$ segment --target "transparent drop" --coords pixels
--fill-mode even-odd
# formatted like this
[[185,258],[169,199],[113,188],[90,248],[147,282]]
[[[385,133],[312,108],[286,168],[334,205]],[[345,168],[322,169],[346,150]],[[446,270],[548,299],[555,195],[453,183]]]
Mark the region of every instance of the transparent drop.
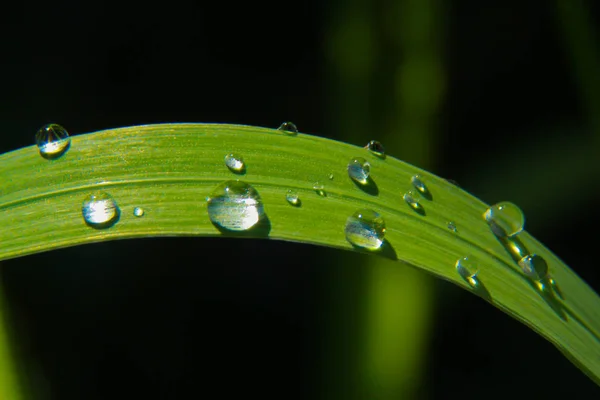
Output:
[[362,209],[357,211],[347,219],[345,230],[346,238],[352,245],[369,250],[376,250],[380,249],[384,242],[384,237],[386,229],[384,219],[375,211],[368,209]]
[[296,125],[294,123],[290,122],[284,122],[279,126],[278,130],[282,131],[289,135],[297,135],[298,133],[298,129]]
[[362,185],[367,184],[370,173],[370,163],[361,157],[356,157],[351,159],[347,167],[349,177],[356,182]]
[[417,191],[409,190],[403,196],[404,201],[412,208],[416,211],[422,212],[423,208],[420,202],[420,196]]
[[470,286],[475,287],[479,285],[479,281],[477,276],[479,272],[477,263],[472,256],[466,256],[457,260],[455,266],[457,272]]
[[264,216],[264,211],[261,199],[255,188],[245,182],[239,181],[226,181],[215,188],[207,198],[207,209],[211,222],[224,230],[235,231],[244,231],[249,229],[256,225]]
[[97,192],[86,197],[82,205],[82,213],[85,223],[90,226],[96,228],[107,228],[113,226],[118,220],[120,215],[120,211],[115,200],[107,192]]
[[455,233],[457,232],[457,227],[455,223],[451,221],[447,223],[447,228],[451,231]]
[[417,191],[426,196],[429,192],[428,188],[423,181],[423,179],[419,174],[412,176],[411,181],[412,184]]
[[375,140],[371,140],[365,147],[366,148],[373,154],[378,157],[381,158],[385,158],[385,151],[384,147],[380,142]]
[[525,275],[535,280],[541,280],[545,279],[548,275],[548,267],[546,262],[544,258],[536,254],[530,254],[522,258],[518,263],[522,270]]
[[315,182],[313,185],[313,190],[315,190],[318,195],[322,197],[326,197],[327,195],[324,189],[325,188],[324,185],[318,182]]
[[509,202],[502,202],[492,206],[485,211],[484,216],[486,221],[495,235],[501,237],[509,237],[517,235],[524,229],[525,219],[523,212],[517,205]]
[[298,206],[302,203],[297,192],[293,190],[289,190],[286,194],[286,200],[290,205],[294,206]]
[[35,138],[36,144],[41,155],[45,158],[51,159],[59,157],[67,151],[70,145],[71,140],[66,130],[61,126],[57,124],[47,124],[37,131]]
[[246,168],[243,158],[239,155],[234,153],[230,153],[225,156],[225,163],[229,170],[235,173],[236,173],[240,174],[245,172],[245,168]]
[[330,180],[334,180],[334,175],[335,174],[331,173],[328,175],[328,179]]
[[133,210],[133,215],[136,217],[143,217],[145,213],[145,210],[143,208],[139,207],[135,207]]

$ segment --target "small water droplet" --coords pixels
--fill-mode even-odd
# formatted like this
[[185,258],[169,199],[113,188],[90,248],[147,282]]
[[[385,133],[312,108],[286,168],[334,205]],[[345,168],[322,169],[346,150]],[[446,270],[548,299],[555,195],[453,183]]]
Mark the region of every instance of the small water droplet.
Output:
[[118,220],[120,215],[120,211],[115,200],[107,192],[96,192],[86,197],[82,205],[82,213],[85,223],[89,226],[96,228],[107,228],[113,226]]
[[424,182],[422,176],[417,174],[417,175],[412,176],[411,181],[412,184],[415,188],[419,192],[426,197],[430,193],[428,188]]
[[403,196],[404,201],[414,210],[422,214],[424,210],[420,202],[420,196],[418,192],[412,190],[408,190]]
[[143,208],[139,207],[135,207],[133,210],[133,215],[137,217],[143,217],[145,213],[145,210]]
[[298,134],[298,130],[297,126],[293,123],[288,121],[289,122],[284,122],[279,126],[278,130],[282,131],[289,135],[293,136]]
[[365,147],[367,149],[373,154],[378,157],[381,158],[385,158],[385,155],[386,156],[384,147],[380,142],[375,140],[371,140]]
[[479,285],[479,281],[477,276],[479,272],[477,263],[472,256],[466,256],[457,260],[455,266],[457,272],[471,287],[475,287]]
[[327,195],[324,188],[325,188],[325,186],[319,182],[315,182],[313,185],[313,190],[315,190],[318,195],[322,197],[327,197]]
[[564,300],[564,296],[558,284],[554,278],[550,277],[549,277],[548,281],[552,289],[560,299]]
[[345,230],[346,238],[352,245],[369,250],[376,250],[380,249],[384,242],[384,237],[386,229],[384,219],[375,211],[368,209],[362,209],[357,211],[347,219]]
[[370,163],[361,157],[356,157],[351,159],[347,167],[349,177],[356,182],[362,185],[364,185],[368,183],[370,172]]
[[523,212],[517,205],[509,202],[501,202],[488,208],[484,214],[484,217],[486,221],[495,235],[501,237],[509,237],[517,235],[524,229],[525,219]]
[[234,153],[230,153],[225,156],[225,163],[229,170],[235,173],[240,174],[244,174],[246,166],[243,159],[240,155]]
[[330,180],[334,180],[334,175],[335,174],[331,173],[328,175],[328,179]]
[[211,222],[224,230],[235,231],[244,231],[249,229],[256,225],[264,216],[264,208],[260,196],[254,187],[242,181],[226,181],[215,188],[207,198],[207,209]]
[[286,196],[286,200],[290,205],[295,206],[300,206],[301,202],[301,201],[297,192],[293,190],[288,190]]
[[525,275],[535,280],[541,280],[545,279],[548,275],[548,267],[546,262],[543,257],[536,254],[531,254],[522,258],[518,263],[522,270]]
[[447,228],[451,231],[455,233],[457,232],[457,227],[455,223],[451,221],[450,220],[447,224]]
[[51,159],[57,158],[66,152],[70,145],[71,140],[66,130],[61,126],[57,124],[47,124],[37,131],[35,138],[36,143],[40,153],[44,158]]

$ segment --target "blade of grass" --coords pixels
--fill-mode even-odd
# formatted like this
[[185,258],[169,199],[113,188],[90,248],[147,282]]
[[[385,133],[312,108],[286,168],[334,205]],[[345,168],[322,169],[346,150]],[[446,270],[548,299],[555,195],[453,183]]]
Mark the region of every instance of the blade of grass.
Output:
[[[372,208],[386,219],[388,245],[379,255],[415,266],[469,290],[470,286],[456,273],[454,266],[457,259],[471,253],[480,263],[479,279],[485,289],[474,291],[495,306],[524,323],[554,344],[595,382],[600,382],[600,297],[557,257],[525,231],[518,238],[529,250],[547,259],[551,273],[560,287],[564,300],[550,299],[522,274],[507,249],[490,231],[482,216],[487,207],[483,202],[441,178],[391,157],[381,159],[356,146],[304,134],[292,136],[276,130],[244,126],[208,124],[162,124],[115,129],[73,137],[70,150],[62,157],[52,161],[42,158],[33,146],[0,155],[1,198],[0,206],[0,260],[70,246],[107,240],[154,236],[223,236],[212,224],[207,213],[205,197],[222,181],[240,178],[226,168],[222,158],[230,152],[237,152],[245,158],[247,167],[243,180],[253,185],[261,195],[270,224],[269,238],[315,244],[353,251],[343,234],[346,218],[360,208]],[[82,200],[95,189],[109,192],[119,204],[122,213],[119,222],[107,229],[92,229],[83,222],[81,208]],[[363,191],[348,179],[326,180],[329,172],[345,177],[347,161],[356,156],[369,158],[378,194]],[[432,194],[432,201],[423,200],[425,216],[416,213],[402,201],[402,195],[410,185],[410,177],[421,173]],[[292,207],[284,200],[287,189],[297,190],[302,200],[302,207]],[[325,198],[311,188],[316,180],[325,183]],[[132,211],[137,205],[147,210],[144,218],[134,217]],[[458,234],[447,229],[447,220],[456,222]]]

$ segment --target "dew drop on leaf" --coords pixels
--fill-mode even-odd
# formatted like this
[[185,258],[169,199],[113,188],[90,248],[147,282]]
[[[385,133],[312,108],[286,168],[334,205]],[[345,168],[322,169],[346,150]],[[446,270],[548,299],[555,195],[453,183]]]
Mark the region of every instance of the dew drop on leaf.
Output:
[[383,217],[375,211],[368,209],[360,209],[353,214],[347,219],[345,227],[345,235],[348,242],[357,247],[373,251],[381,248],[384,242],[384,237],[386,229]]
[[367,149],[373,154],[378,157],[381,158],[385,158],[385,151],[384,147],[380,142],[375,140],[371,140],[365,147]]
[[420,197],[419,193],[413,190],[408,190],[403,196],[404,201],[413,209],[416,211],[420,212],[424,209],[423,208],[420,202]]
[[349,177],[354,181],[362,185],[367,185],[370,174],[370,163],[361,157],[352,158],[348,164],[347,169]]
[[37,131],[35,138],[36,144],[40,153],[44,158],[51,159],[57,158],[66,152],[70,145],[71,140],[66,130],[61,126],[57,124],[47,124]]
[[288,121],[289,122],[284,122],[279,126],[278,130],[282,131],[287,134],[291,136],[296,135],[298,134],[298,130],[297,126],[293,123]]
[[417,174],[417,175],[412,176],[411,181],[412,184],[415,189],[419,192],[425,196],[429,194],[429,190],[425,183],[424,184],[422,176]]
[[447,228],[451,231],[455,233],[457,233],[458,230],[456,225],[453,221],[449,221],[447,224]]
[[249,229],[256,225],[265,215],[263,205],[259,194],[253,186],[241,181],[226,181],[215,188],[207,198],[207,209],[209,217],[212,223],[225,230],[234,231],[244,231]]
[[290,205],[298,207],[301,203],[301,201],[297,192],[291,189],[287,191],[286,196],[286,200]]
[[111,227],[118,221],[120,214],[120,210],[112,196],[105,192],[96,192],[86,197],[82,205],[82,215],[84,220],[87,225],[95,228],[102,229]]
[[466,256],[461,258],[456,261],[455,266],[457,272],[471,287],[475,287],[479,285],[479,281],[477,277],[479,272],[477,263],[472,256]]
[[243,157],[235,153],[231,153],[226,155],[224,160],[226,165],[230,171],[238,174],[242,174],[245,172],[246,166],[244,162]]
[[516,205],[510,202],[501,202],[488,208],[484,214],[484,218],[489,225],[494,234],[499,237],[511,237],[517,235],[524,229],[525,221],[525,217],[521,209]]
[[313,189],[319,196],[323,197],[327,197],[326,191],[325,190],[325,186],[319,182],[315,182],[313,185]]
[[541,280],[545,279],[548,275],[548,267],[546,262],[544,258],[536,254],[531,254],[525,256],[518,261],[518,264],[521,268],[524,274],[530,278],[537,280]]
[[139,207],[135,207],[133,210],[133,215],[136,217],[143,217],[145,214],[145,210],[143,208]]

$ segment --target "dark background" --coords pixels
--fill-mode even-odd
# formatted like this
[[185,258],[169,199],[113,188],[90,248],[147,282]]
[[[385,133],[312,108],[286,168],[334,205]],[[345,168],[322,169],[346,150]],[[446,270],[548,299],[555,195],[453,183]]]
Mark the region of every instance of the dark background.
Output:
[[[18,340],[24,378],[37,399],[172,398],[349,398],[330,394],[354,381],[343,361],[328,350],[333,339],[324,337],[325,329],[343,339],[346,332],[330,327],[329,284],[333,271],[348,271],[334,278],[354,282],[362,271],[355,265],[334,266],[339,252],[305,245],[259,240],[173,238],[122,241],[82,246],[3,262],[4,291]],[[0,118],[3,128],[2,153],[32,144],[35,131],[45,123],[58,122],[74,135],[119,126],[164,122],[221,122],[276,127],[284,120],[295,121],[301,131],[347,141],[331,119],[335,95],[330,92],[329,24],[340,11],[357,3],[307,1],[281,5],[181,2],[136,6],[116,2],[15,4],[1,14]],[[587,73],[597,60],[598,8],[594,2],[585,3],[584,21],[562,13],[554,1],[483,2],[453,0],[440,7],[445,91],[437,119],[436,157],[428,170],[459,182],[462,187],[489,203],[510,199],[521,206],[528,218],[528,230],[561,258],[595,289],[600,289],[595,250],[598,225],[598,154],[600,139],[594,108],[598,76]],[[462,398],[596,398],[600,389],[541,337],[483,301],[447,283],[436,280],[434,316],[429,349],[413,398],[433,399]],[[574,27],[589,26],[593,52],[584,51],[584,66],[572,55],[580,40],[568,36]],[[375,390],[361,398],[388,399]],[[386,2],[378,1],[373,7],[385,14]]]

